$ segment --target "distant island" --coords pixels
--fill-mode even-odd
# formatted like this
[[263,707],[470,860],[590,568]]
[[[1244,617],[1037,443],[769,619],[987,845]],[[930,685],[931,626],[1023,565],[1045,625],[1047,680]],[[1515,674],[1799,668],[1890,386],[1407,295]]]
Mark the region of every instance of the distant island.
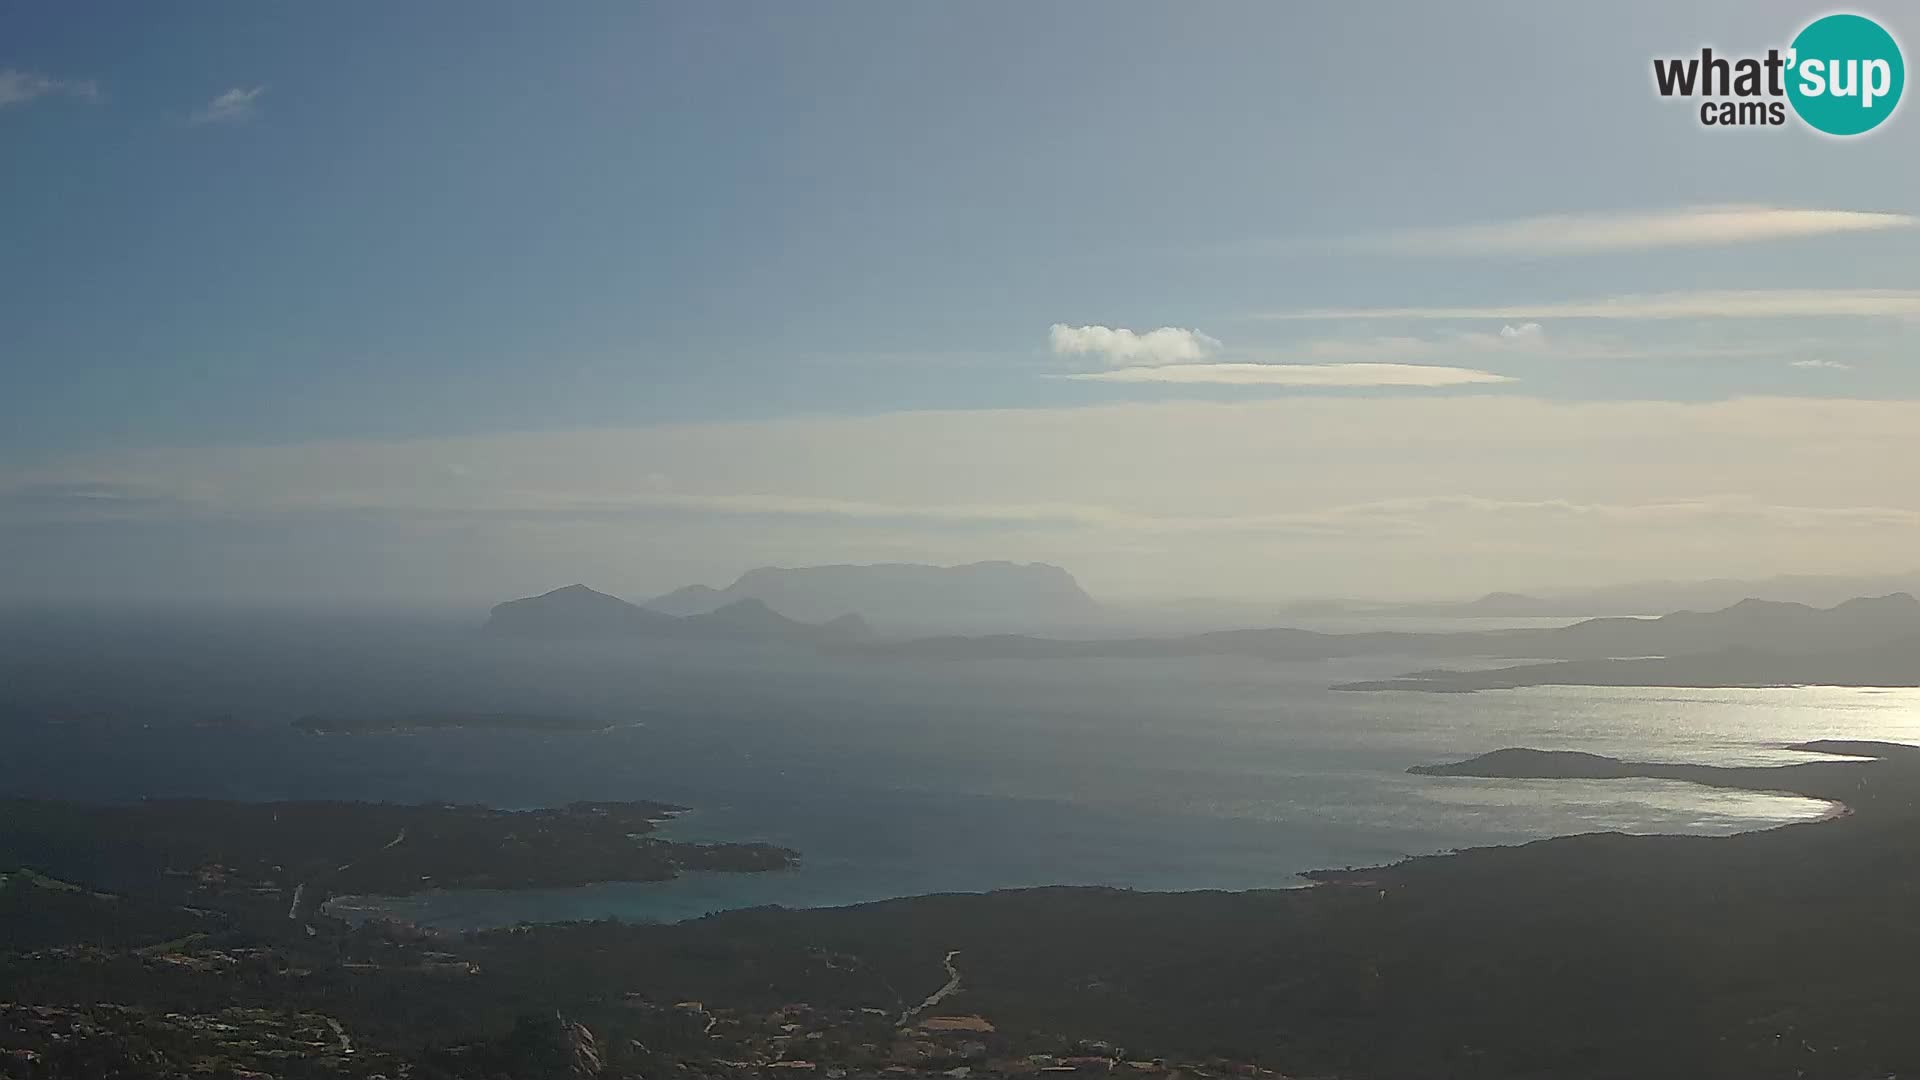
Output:
[[1705,612],[1680,611],[1654,618],[1604,617],[1556,627],[1456,632],[1367,631],[1336,633],[1284,627],[1232,629],[1163,637],[1060,639],[1026,635],[944,636],[875,644],[874,650],[898,654],[963,657],[1039,657],[1241,655],[1288,659],[1312,659],[1391,654],[1525,657],[1574,659],[1687,653],[1739,647],[1833,649],[1884,643],[1888,638],[1920,633],[1920,603],[1909,593],[1850,599],[1831,608],[1749,599],[1720,610]]
[[680,616],[650,610],[577,583],[536,596],[503,602],[492,609],[483,630],[492,635],[511,638],[564,640],[639,638],[690,641],[783,641],[801,643],[850,643],[867,639],[872,631],[858,615],[842,614],[823,623],[807,623],[780,614],[758,599],[739,599],[700,614]]
[[[1676,780],[1705,786],[1760,791],[1781,791],[1838,801],[1858,795],[1858,771],[1839,761],[1821,761],[1783,766],[1742,767],[1676,763],[1634,762],[1586,752],[1507,748],[1453,763],[1411,766],[1407,773],[1428,776],[1521,779],[1617,779],[1640,778]],[[1841,740],[1815,740],[1786,747],[1809,754],[1884,759],[1920,764],[1920,747],[1881,742]]]
[[[1752,598],[1709,612],[1679,611],[1653,618],[1601,617],[1556,627],[1460,632],[1376,631],[1333,633],[1286,627],[1236,629],[1163,637],[1073,639],[1014,634],[878,639],[861,617],[847,614],[824,623],[801,622],[781,614],[759,599],[741,599],[698,615],[668,615],[577,585],[495,606],[485,629],[495,636],[563,641],[625,638],[676,641],[790,642],[850,655],[944,659],[1166,658],[1232,655],[1292,662],[1373,656],[1533,660],[1517,665],[1476,670],[1431,669],[1337,685],[1335,690],[1457,692],[1552,684],[1645,686],[1920,685],[1920,602],[1910,592],[1854,598],[1827,608]],[[308,730],[401,730],[406,722],[315,722]],[[517,726],[515,720],[475,718],[415,726]],[[567,722],[541,721],[534,726],[567,726]]]
[[592,732],[609,730],[613,725],[590,717],[573,715],[478,712],[431,712],[397,715],[336,716],[310,715],[297,718],[291,725],[297,730],[311,734],[352,734],[391,733],[451,729],[562,731]]
[[1857,599],[1824,609],[1783,602],[1745,600],[1722,611],[1707,613],[1680,612],[1654,619],[1597,619],[1554,630],[1528,632],[1532,655],[1567,659],[1474,671],[1426,670],[1385,679],[1345,683],[1334,689],[1357,691],[1405,690],[1435,692],[1464,692],[1546,685],[1757,687],[1801,685],[1920,686],[1920,602],[1908,593]]
[[1733,649],[1666,657],[1548,662],[1472,671],[1433,669],[1385,679],[1354,681],[1333,687],[1345,691],[1407,691],[1457,693],[1553,685],[1669,687],[1734,687],[1755,688],[1807,686],[1920,687],[1920,637],[1910,637],[1878,647],[1827,653],[1795,653],[1750,649]]
[[1828,607],[1853,597],[1920,591],[1920,572],[1868,575],[1784,575],[1767,578],[1648,581],[1530,594],[1496,591],[1472,600],[1393,603],[1346,601],[1339,606],[1348,614],[1450,617],[1590,617],[1608,615],[1641,615],[1681,609],[1708,610],[1726,607],[1748,598]]
[[1493,591],[1474,598],[1402,601],[1331,597],[1294,600],[1279,609],[1285,615],[1444,618],[1587,618],[1603,616],[1644,616],[1666,611],[1722,609],[1747,598],[1828,607],[1853,597],[1883,595],[1896,592],[1920,592],[1920,571],[1865,575],[1783,575],[1756,579],[1655,580],[1535,592]]
[[820,622],[851,612],[891,633],[958,627],[1010,629],[1091,625],[1104,611],[1067,570],[1050,564],[989,561],[954,566],[890,564],[766,567],[750,570],[723,589],[693,584],[643,602],[643,607],[656,612],[680,616],[702,615],[744,599],[758,600],[791,619]]

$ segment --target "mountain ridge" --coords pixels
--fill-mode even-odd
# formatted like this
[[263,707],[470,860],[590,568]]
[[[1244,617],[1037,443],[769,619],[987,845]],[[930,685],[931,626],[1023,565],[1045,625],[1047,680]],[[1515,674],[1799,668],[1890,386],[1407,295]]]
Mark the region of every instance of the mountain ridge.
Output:
[[994,560],[947,566],[916,563],[830,564],[794,567],[768,566],[747,570],[723,589],[703,584],[688,585],[642,602],[642,608],[675,616],[700,615],[741,599],[759,600],[781,615],[808,622],[824,622],[850,612],[893,629],[945,626],[995,627],[1056,627],[1086,624],[1104,610],[1066,569],[1052,564]]
[[482,631],[504,637],[583,640],[617,638],[746,639],[812,641],[859,641],[872,632],[861,617],[848,613],[822,623],[803,622],[778,613],[762,601],[751,598],[739,599],[698,615],[677,616],[654,611],[577,583],[534,596],[502,602],[492,608]]
[[1907,592],[1878,597],[1860,597],[1825,609],[1777,601],[1749,600],[1711,612],[1674,612],[1657,618],[1603,617],[1560,627],[1460,632],[1373,631],[1333,633],[1281,627],[1223,630],[1178,636],[1067,640],[1020,635],[928,637],[874,647],[897,653],[933,657],[1116,657],[1236,655],[1282,660],[1311,660],[1372,655],[1472,656],[1561,660],[1601,660],[1615,657],[1696,654],[1733,649],[1837,653],[1920,632],[1920,601]]

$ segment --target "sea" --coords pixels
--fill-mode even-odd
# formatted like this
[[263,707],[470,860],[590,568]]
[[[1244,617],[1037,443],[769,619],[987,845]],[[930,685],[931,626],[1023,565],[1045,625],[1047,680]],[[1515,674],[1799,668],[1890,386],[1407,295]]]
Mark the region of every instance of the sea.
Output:
[[[1920,742],[1920,690],[1834,687],[1718,689],[1544,687],[1465,694],[1331,691],[1330,685],[1436,665],[1418,656],[1285,664],[1246,658],[901,661],[823,656],[801,648],[657,651],[633,646],[513,647],[457,634],[428,644],[337,630],[297,645],[239,631],[201,649],[176,639],[153,656],[137,634],[92,641],[85,657],[12,657],[17,684],[0,725],[0,794],[116,801],[158,796],[444,801],[526,809],[578,800],[657,799],[691,808],[662,827],[672,840],[773,842],[801,852],[798,868],[768,874],[692,873],[674,881],[526,891],[442,891],[401,898],[337,897],[328,910],[354,919],[381,914],[449,930],[579,919],[674,921],[747,906],[836,906],[910,895],[1063,884],[1160,890],[1297,887],[1303,870],[1380,864],[1409,856],[1593,831],[1721,835],[1814,819],[1833,810],[1817,800],[1650,780],[1535,781],[1411,776],[1406,769],[1512,746],[1578,750],[1651,761],[1765,765],[1807,759],[1786,744],[1821,737]],[[437,709],[585,713],[609,726],[594,732],[466,730],[317,737],[289,725],[309,712]]]

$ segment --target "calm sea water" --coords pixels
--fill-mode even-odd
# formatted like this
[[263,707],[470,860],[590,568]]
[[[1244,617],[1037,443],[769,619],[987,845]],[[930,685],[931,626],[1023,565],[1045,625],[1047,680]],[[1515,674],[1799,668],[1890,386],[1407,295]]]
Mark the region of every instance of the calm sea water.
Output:
[[[665,835],[692,840],[766,840],[799,849],[802,867],[768,875],[695,874],[675,882],[508,893],[452,893],[341,903],[342,912],[378,911],[458,927],[573,918],[677,919],[744,905],[838,905],[903,895],[1048,884],[1096,884],[1152,889],[1287,887],[1306,869],[1380,863],[1413,854],[1595,830],[1723,834],[1820,816],[1828,807],[1808,800],[1652,781],[1502,781],[1408,776],[1406,767],[1519,745],[1708,764],[1794,761],[1782,743],[1826,736],[1920,742],[1920,691],[1831,688],[1752,690],[1545,688],[1464,695],[1334,693],[1328,684],[1421,667],[1418,657],[1296,665],[1225,659],[882,663],[769,652],[752,656],[478,655],[455,648],[428,662],[357,660],[358,674],[255,679],[226,670],[203,690],[188,671],[168,669],[172,708],[203,693],[262,722],[243,731],[124,726],[107,738],[89,726],[19,719],[0,727],[0,791],[116,800],[149,795],[469,801],[518,808],[582,799],[657,798],[693,806]],[[581,709],[623,726],[598,734],[474,732],[338,737],[303,737],[279,726],[301,710],[352,705]]]

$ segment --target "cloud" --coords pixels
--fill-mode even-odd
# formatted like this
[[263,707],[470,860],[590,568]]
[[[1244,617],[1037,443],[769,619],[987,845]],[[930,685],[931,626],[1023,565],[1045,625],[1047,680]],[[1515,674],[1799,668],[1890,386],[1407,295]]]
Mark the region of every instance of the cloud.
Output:
[[1704,247],[1854,232],[1908,228],[1920,223],[1920,218],[1904,213],[1774,207],[1761,205],[1719,204],[1646,211],[1612,211],[1536,216],[1509,221],[1395,231],[1354,238],[1339,246],[1346,250],[1408,256],[1546,257],[1588,255],[1680,247]]
[[[1057,376],[1074,381],[1172,385],[1339,387],[1438,387],[1509,382],[1507,377],[1471,368],[1382,362],[1316,363],[1209,361],[1222,347],[1222,342],[1196,330],[1166,327],[1140,334],[1126,329],[1055,324],[1049,333],[1055,354],[1096,353],[1115,369]],[[1375,350],[1392,354],[1416,354],[1434,350],[1432,343],[1405,337],[1349,343],[1317,342],[1323,355],[1379,355]],[[1529,324],[1532,334],[1540,331],[1538,324]]]
[[26,485],[0,490],[0,507],[17,520],[97,522],[190,517],[230,521],[253,515],[372,514],[474,519],[539,519],[585,521],[657,516],[664,513],[740,517],[841,519],[941,525],[1036,525],[1178,534],[1279,532],[1333,536],[1432,535],[1460,525],[1511,528],[1525,523],[1580,522],[1640,526],[1717,522],[1776,528],[1817,529],[1826,527],[1920,529],[1920,508],[1883,505],[1780,505],[1737,494],[1615,502],[1583,502],[1560,497],[1525,499],[1456,494],[1399,496],[1288,511],[1182,512],[1079,501],[894,501],[755,493],[675,492],[652,489],[591,494],[582,492],[499,493],[452,503],[406,504],[340,493],[269,505],[212,507],[183,493],[126,491],[113,484],[82,482],[69,485]]
[[1150,365],[1195,363],[1211,357],[1221,346],[1220,341],[1197,330],[1171,327],[1163,327],[1140,334],[1130,329],[1091,325],[1075,327],[1064,324],[1054,324],[1050,330],[1051,349],[1056,354],[1096,354],[1112,365]]
[[59,80],[35,73],[11,68],[0,68],[0,108],[28,103],[39,98],[51,95],[64,96],[90,103],[102,101],[102,95],[96,82],[92,80]]
[[1084,381],[1208,385],[1258,385],[1308,387],[1435,387],[1512,382],[1509,377],[1474,369],[1446,366],[1387,363],[1289,364],[1238,363],[1214,363],[1122,368],[1104,372],[1072,374],[1063,378]]
[[1260,313],[1257,318],[1282,321],[1607,319],[1638,320],[1701,318],[1846,317],[1920,317],[1920,289],[1731,289],[1622,295],[1596,299],[1488,306],[1328,308]]
[[[1501,390],[1487,394],[1263,395],[1230,401],[1167,400],[1068,408],[953,410],[402,440],[100,451],[69,459],[0,464],[0,547],[17,556],[0,564],[0,596],[85,592],[215,596],[414,597],[431,588],[477,602],[583,578],[636,597],[770,563],[1021,559],[1068,564],[1096,594],[1459,594],[1549,584],[1811,572],[1870,572],[1908,567],[1920,535],[1920,490],[1891,481],[1886,464],[1920,457],[1920,402],[1777,398],[1690,402],[1545,400]],[[450,483],[448,462],[467,470]]]
[[189,117],[188,123],[195,126],[219,123],[240,123],[251,119],[257,112],[257,101],[266,88],[262,85],[249,88],[236,87],[219,94]]
[[1390,363],[1394,362],[1453,363],[1471,368],[1495,356],[1576,361],[1605,360],[1663,360],[1682,361],[1786,356],[1810,348],[1830,347],[1831,343],[1771,335],[1758,339],[1709,343],[1631,339],[1614,334],[1550,331],[1538,321],[1505,322],[1496,329],[1444,329],[1426,336],[1396,335],[1308,338],[1284,346],[1236,349],[1235,354],[1265,363],[1338,362]]
[[1797,368],[1810,369],[1851,370],[1851,365],[1838,361],[1827,359],[1802,359],[1789,362],[1789,366]]
[[192,502],[163,487],[83,479],[64,481],[28,482],[0,488],[0,520],[9,519],[44,521],[96,521],[141,519],[159,516],[177,516],[194,511]]

